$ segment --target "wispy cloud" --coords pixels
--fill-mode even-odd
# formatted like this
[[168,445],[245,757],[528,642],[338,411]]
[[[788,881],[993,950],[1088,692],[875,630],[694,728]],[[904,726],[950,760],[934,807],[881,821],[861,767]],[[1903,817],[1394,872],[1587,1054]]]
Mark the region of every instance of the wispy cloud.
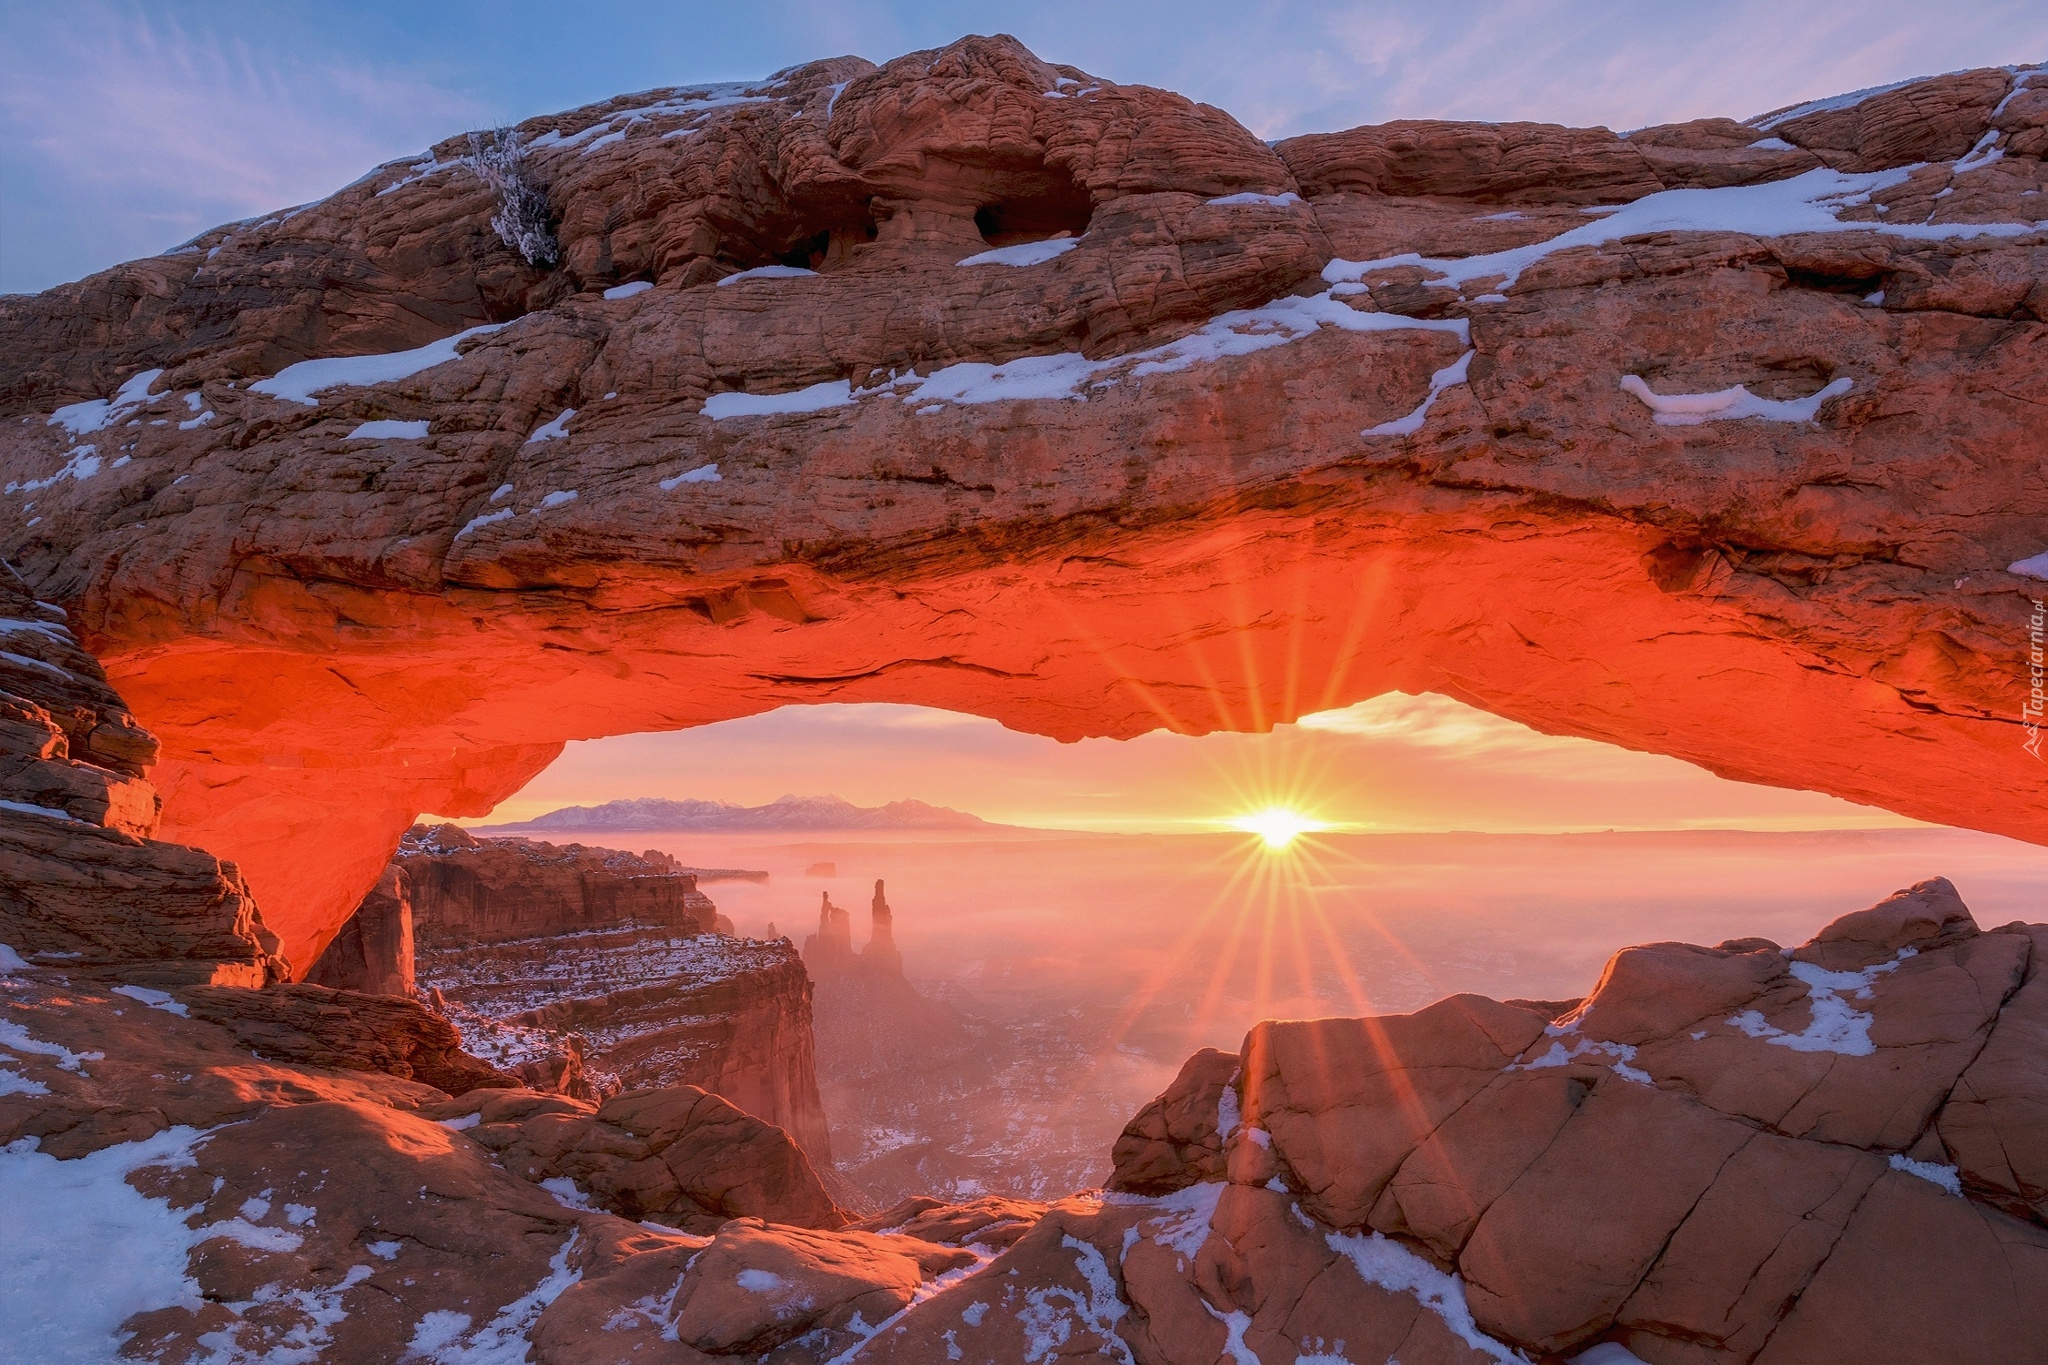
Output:
[[89,215],[116,260],[159,251],[207,227],[318,197],[348,182],[372,166],[486,119],[475,100],[397,71],[301,53],[254,49],[241,38],[191,28],[162,12],[83,2],[10,17],[0,52],[0,112],[12,180],[27,182],[31,194],[11,194],[6,288],[41,287],[55,280],[19,277],[55,267],[78,242],[75,218]]
[[1437,694],[1414,695],[1392,692],[1345,708],[1305,715],[1298,723],[1302,728],[1432,747],[1474,751],[1524,748],[1546,750],[1590,742],[1546,735],[1521,724],[1484,712]]
[[1229,109],[1261,136],[1272,137],[1406,118],[1525,120],[1627,128],[1714,115],[1742,117],[1807,99],[1923,74],[1974,66],[2039,60],[2048,53],[2048,14],[2035,4],[1991,3],[1941,11],[1912,0],[1866,0],[1856,5],[1788,6],[1773,0],[1716,0],[1680,6],[1646,6],[1627,0],[1493,0],[1450,6],[1431,0],[1387,0],[1371,5],[1284,5],[1287,21],[1240,34],[1231,62],[1203,61],[1192,51],[1131,56],[1149,64],[1171,63],[1182,88]]

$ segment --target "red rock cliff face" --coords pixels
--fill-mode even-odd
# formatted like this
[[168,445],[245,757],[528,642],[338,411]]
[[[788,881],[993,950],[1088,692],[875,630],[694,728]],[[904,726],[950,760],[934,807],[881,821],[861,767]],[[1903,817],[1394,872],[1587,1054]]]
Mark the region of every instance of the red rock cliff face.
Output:
[[239,869],[200,850],[155,839],[161,802],[149,778],[159,747],[108,683],[96,659],[78,644],[63,610],[38,600],[0,564],[0,941],[31,964],[46,963],[153,987],[168,985],[263,986],[289,972]]
[[509,1070],[575,1050],[592,1082],[605,1094],[677,1085],[700,1087],[789,1132],[821,1171],[831,1172],[829,1133],[816,1078],[811,984],[798,957],[786,942],[761,943],[712,933],[676,937],[667,931],[617,930],[484,944],[448,943],[420,948],[419,985],[438,994],[474,1052]]
[[717,908],[673,858],[654,850],[642,855],[576,844],[558,845],[527,839],[476,839],[454,825],[413,828],[401,842],[394,865],[405,878],[417,936],[424,942],[448,944],[482,943],[627,926],[665,927],[688,935],[712,930]]
[[[2048,85],[2004,69],[1941,77],[1841,107],[1638,131],[1411,123],[1263,144],[1218,110],[1040,62],[1008,39],[972,39],[876,67],[840,58],[743,89],[654,92],[527,123],[532,168],[557,217],[564,265],[543,276],[487,235],[493,199],[450,142],[280,220],[218,229],[189,249],[0,307],[0,464],[13,484],[0,550],[73,619],[165,748],[166,830],[237,860],[297,963],[310,963],[367,890],[417,811],[484,812],[575,738],[704,723],[794,702],[884,700],[942,705],[1056,737],[1260,727],[1392,689],[1439,691],[1527,723],[2027,839],[2048,828],[2048,784],[2019,724],[2033,577],[2009,571],[2047,550],[2048,245],[2038,227]],[[395,369],[281,373],[297,359],[383,352],[515,318]]]

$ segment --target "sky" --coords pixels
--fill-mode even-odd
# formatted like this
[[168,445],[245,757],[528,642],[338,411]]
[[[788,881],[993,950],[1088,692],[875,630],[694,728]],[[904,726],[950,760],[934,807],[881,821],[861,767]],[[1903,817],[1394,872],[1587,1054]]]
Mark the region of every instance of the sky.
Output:
[[1057,0],[975,4],[926,0],[749,0],[748,4],[535,0],[153,0],[0,0],[0,292],[31,292],[170,247],[210,227],[323,196],[378,164],[470,128],[492,126],[629,92],[697,80],[758,78],[787,65],[850,52],[879,61],[974,32],[1012,32],[1044,57],[1123,82],[1167,86],[1225,109],[1267,139],[1401,118],[1528,119],[1623,128],[1714,114],[1739,116],[1924,73],[2048,58],[2048,7],[2034,0],[1928,4],[1923,0],[1687,0],[1683,3],[1606,0],[1323,0]]
[[1069,744],[1007,730],[994,721],[916,706],[877,704],[796,707],[692,730],[572,743],[554,765],[480,823],[515,822],[564,806],[643,796],[720,799],[758,806],[785,794],[835,794],[868,807],[907,797],[966,810],[996,822],[1048,828],[1161,833],[1214,831],[1236,817],[1277,806],[1298,811],[1340,830],[1534,832],[1700,829],[1778,830],[1905,827],[1913,821],[1818,794],[1727,781],[1681,761],[1581,739],[1549,736],[1439,696],[1393,694],[1259,734],[1190,736],[1158,732],[1129,741],[1101,739]]

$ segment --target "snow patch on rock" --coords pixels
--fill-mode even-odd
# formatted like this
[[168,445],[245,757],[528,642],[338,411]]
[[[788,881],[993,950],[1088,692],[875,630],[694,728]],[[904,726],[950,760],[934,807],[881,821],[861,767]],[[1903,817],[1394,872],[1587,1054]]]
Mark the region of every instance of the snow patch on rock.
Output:
[[583,1211],[596,1211],[587,1194],[571,1178],[565,1176],[546,1179],[539,1182],[540,1188],[544,1189],[560,1204],[567,1208]]
[[508,507],[504,507],[472,518],[456,532],[453,539],[459,540],[485,526],[507,520],[515,515],[515,509]]
[[571,407],[564,410],[554,418],[538,427],[529,435],[524,444],[533,444],[567,436],[566,425],[577,413],[577,409]]
[[161,367],[138,372],[121,385],[112,399],[88,400],[56,408],[45,424],[59,426],[75,437],[113,425],[137,409],[151,402],[149,388],[165,373]]
[[1471,360],[1476,352],[1469,349],[1452,365],[1438,370],[1433,374],[1428,392],[1421,404],[1407,415],[1364,430],[1361,434],[1366,437],[1411,435],[1421,429],[1432,406],[1446,388],[1467,382]]
[[1210,199],[1205,202],[1211,206],[1236,206],[1263,205],[1281,207],[1304,202],[1297,193],[1290,191],[1276,195],[1242,192]]
[[403,352],[307,360],[290,365],[276,375],[248,385],[250,391],[310,406],[317,406],[317,394],[339,387],[365,387],[402,380],[457,358],[460,344],[471,338],[490,334],[509,324],[489,324],[467,329],[429,344]]
[[809,269],[778,264],[763,266],[741,271],[721,279],[717,283],[720,288],[748,281],[816,277],[818,272]]
[[351,440],[422,439],[428,435],[430,420],[411,421],[388,419],[363,422],[352,430],[345,439]]
[[851,404],[856,400],[848,380],[842,379],[816,384],[789,393],[766,395],[730,392],[711,395],[704,403],[703,414],[714,421],[740,417],[814,412]]
[[0,1022],[0,1048],[23,1055],[35,1055],[52,1057],[61,1069],[85,1076],[83,1062],[104,1060],[104,1052],[75,1053],[61,1045],[34,1038],[22,1024],[9,1020]]
[[581,1269],[570,1269],[569,1260],[581,1237],[573,1231],[550,1260],[549,1272],[534,1289],[505,1305],[491,1321],[472,1331],[472,1315],[441,1309],[422,1316],[407,1346],[414,1356],[439,1365],[519,1365],[528,1359],[530,1331],[544,1309],[581,1278]]
[[1814,421],[1823,402],[1849,392],[1854,386],[1853,380],[1846,376],[1835,379],[1815,393],[1802,399],[1774,400],[1756,397],[1743,384],[1711,393],[1662,395],[1654,393],[1641,377],[1631,374],[1620,379],[1621,388],[1637,397],[1653,411],[1656,424],[1669,426],[1696,425],[1711,421],[1751,418],[1779,422],[1807,422]]
[[134,985],[123,985],[114,988],[111,993],[128,997],[151,1007],[182,1017],[190,1017],[187,1007],[163,991]]
[[1069,1235],[1062,1238],[1062,1247],[1076,1252],[1076,1266],[1087,1287],[1085,1293],[1062,1286],[1039,1286],[1026,1291],[1025,1304],[1016,1317],[1026,1336],[1024,1362],[1032,1365],[1065,1355],[1062,1350],[1078,1326],[1093,1332],[1104,1344],[1099,1350],[1128,1365],[1135,1365],[1134,1356],[1114,1328],[1129,1310],[1117,1294],[1113,1276],[1101,1252],[1091,1244]]
[[1460,258],[1427,258],[1413,252],[1368,261],[1332,260],[1321,274],[1331,284],[1363,282],[1368,273],[1403,266],[1421,267],[1442,283],[1459,287],[1473,281],[1496,280],[1495,292],[1507,290],[1533,264],[1559,251],[1663,232],[1728,232],[1768,238],[1800,233],[1868,231],[1921,240],[1982,236],[2020,236],[2039,231],[2040,224],[2014,223],[1896,224],[1838,220],[1841,209],[1868,202],[1872,193],[1904,183],[1912,173],[1910,167],[1858,174],[1819,168],[1788,179],[1753,185],[1668,190],[1650,194],[1550,239],[1506,250]]
[[1889,1157],[1890,1168],[1919,1178],[1936,1185],[1955,1197],[1963,1197],[1958,1166],[1914,1160],[1896,1152]]
[[1808,962],[1792,962],[1789,972],[1808,987],[1811,1018],[1805,1029],[1793,1034],[1769,1024],[1759,1010],[1744,1010],[1725,1021],[1749,1037],[1803,1052],[1829,1052],[1850,1056],[1870,1056],[1876,1049],[1870,1038],[1873,1014],[1855,1009],[1842,997],[1845,992],[1855,999],[1869,1000],[1877,977],[1897,970],[1906,959],[1917,955],[1917,949],[1907,947],[1892,960],[1855,972],[1833,972]]
[[1461,1278],[1445,1272],[1375,1230],[1368,1235],[1331,1232],[1324,1239],[1331,1249],[1349,1261],[1362,1280],[1393,1293],[1407,1293],[1444,1321],[1450,1331],[1474,1350],[1503,1365],[1527,1365],[1524,1355],[1479,1331],[1467,1304]]
[[662,491],[672,491],[680,485],[723,481],[716,462],[693,468],[671,478],[660,481],[658,485]]
[[2043,580],[2048,580],[2048,551],[2019,561],[2008,566],[2008,572]]
[[1079,238],[1061,237],[997,248],[966,257],[957,263],[960,267],[991,265],[1027,267],[1053,260],[1078,245]]

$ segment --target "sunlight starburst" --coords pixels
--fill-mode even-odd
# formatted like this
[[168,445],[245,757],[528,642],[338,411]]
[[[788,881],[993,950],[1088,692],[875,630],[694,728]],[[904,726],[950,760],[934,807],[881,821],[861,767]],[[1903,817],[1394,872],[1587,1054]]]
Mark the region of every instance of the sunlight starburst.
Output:
[[1286,848],[1302,835],[1326,830],[1328,826],[1293,809],[1275,806],[1263,809],[1228,821],[1231,827],[1257,835],[1269,849],[1278,850]]

